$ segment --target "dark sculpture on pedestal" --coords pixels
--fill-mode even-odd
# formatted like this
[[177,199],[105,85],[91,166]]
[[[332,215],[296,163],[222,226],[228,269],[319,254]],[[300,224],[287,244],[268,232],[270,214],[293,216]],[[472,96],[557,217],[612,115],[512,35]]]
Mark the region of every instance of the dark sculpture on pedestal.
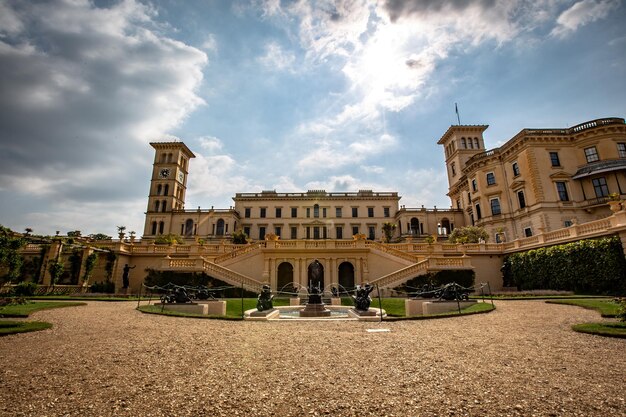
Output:
[[303,310],[299,313],[301,317],[326,317],[330,316],[331,311],[326,308],[322,300],[323,290],[322,286],[323,280],[323,267],[317,259],[309,266],[310,274],[310,281],[308,291],[308,301]]
[[372,300],[369,294],[373,291],[374,287],[368,283],[363,286],[357,286],[356,295],[352,296],[353,300],[354,300],[355,308],[360,311],[368,311]]
[[174,289],[174,293],[167,294],[160,297],[162,303],[184,303],[193,302],[189,296],[186,291],[184,287],[178,287]]
[[257,310],[260,312],[273,309],[273,297],[274,297],[271,293],[271,289],[269,285],[263,285],[262,290],[258,297],[257,306]]

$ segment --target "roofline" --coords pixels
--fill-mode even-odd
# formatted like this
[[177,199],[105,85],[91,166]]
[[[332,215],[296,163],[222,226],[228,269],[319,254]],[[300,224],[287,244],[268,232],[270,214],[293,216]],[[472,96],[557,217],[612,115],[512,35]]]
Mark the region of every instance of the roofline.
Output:
[[150,142],[150,145],[155,149],[165,149],[178,148],[182,148],[189,158],[196,158],[195,154],[186,146],[184,142],[179,142],[169,141],[167,142]]
[[437,144],[443,144],[453,132],[458,131],[466,131],[471,132],[478,131],[481,133],[485,131],[490,125],[451,125],[443,135],[438,141]]

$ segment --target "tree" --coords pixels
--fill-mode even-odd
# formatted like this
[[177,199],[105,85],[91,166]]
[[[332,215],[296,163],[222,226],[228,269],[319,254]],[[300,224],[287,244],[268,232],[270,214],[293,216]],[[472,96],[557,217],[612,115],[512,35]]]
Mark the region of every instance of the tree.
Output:
[[97,253],[90,253],[92,254],[88,255],[85,261],[85,269],[83,277],[83,281],[88,282],[89,279],[98,259],[98,257]]
[[69,256],[70,266],[70,275],[72,284],[78,283],[79,276],[82,263],[82,255],[81,251],[76,250]]
[[24,229],[25,231],[25,235],[28,236],[33,232],[33,229],[29,227],[28,227]]
[[68,231],[67,233],[67,237],[81,237],[81,232],[80,230],[76,230],[74,231]]
[[88,235],[89,238],[96,241],[105,240],[111,240],[112,238],[112,237],[105,234],[99,233],[95,234],[92,234]]
[[180,235],[172,234],[168,234],[164,235],[161,235],[156,238],[155,241],[156,244],[167,244],[172,245],[175,243],[179,244],[183,244],[184,242],[181,236]]
[[8,270],[6,276],[10,279],[15,279],[19,278],[23,262],[23,259],[19,251],[27,242],[20,237],[16,237],[13,231],[0,225],[0,266],[5,266]]
[[233,243],[236,244],[246,244],[248,236],[240,229],[232,234]]
[[48,266],[48,268],[49,272],[50,272],[52,285],[56,285],[64,271],[64,264],[59,260],[51,262]]
[[467,227],[456,228],[449,236],[449,241],[452,243],[478,243],[482,241],[485,242],[489,239],[489,235],[482,227],[472,226],[465,226]]
[[390,242],[393,236],[393,234],[396,228],[396,224],[391,222],[386,222],[382,224],[382,229],[386,244]]

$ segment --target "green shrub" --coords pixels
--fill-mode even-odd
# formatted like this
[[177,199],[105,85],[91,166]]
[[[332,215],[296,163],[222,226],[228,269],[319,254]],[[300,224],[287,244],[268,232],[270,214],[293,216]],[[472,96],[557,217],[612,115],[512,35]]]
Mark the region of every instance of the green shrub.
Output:
[[441,270],[443,271],[432,272],[412,278],[400,286],[395,288],[398,291],[403,291],[412,292],[416,288],[420,288],[427,283],[431,283],[437,287],[454,282],[464,287],[469,288],[474,285],[475,278],[475,274],[473,270]]
[[545,289],[573,291],[577,293],[592,294],[622,294],[626,292],[626,264],[620,239],[615,237],[592,240],[582,240],[577,242],[532,250],[511,255],[505,260],[505,281],[523,290]]
[[13,294],[18,297],[29,297],[34,295],[37,288],[37,284],[33,282],[20,282],[15,286],[13,290]]
[[626,299],[621,299],[615,301],[619,303],[619,306],[620,304],[616,317],[622,321],[622,322],[626,322]]
[[113,282],[107,281],[109,282],[101,282],[95,283],[90,286],[90,291],[94,293],[114,293],[115,291],[115,286]]

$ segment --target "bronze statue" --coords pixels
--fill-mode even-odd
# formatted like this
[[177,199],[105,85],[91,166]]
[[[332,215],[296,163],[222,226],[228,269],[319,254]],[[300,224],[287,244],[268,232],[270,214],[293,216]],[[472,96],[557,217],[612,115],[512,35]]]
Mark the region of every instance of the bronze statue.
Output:
[[258,297],[257,306],[257,310],[261,312],[262,311],[273,309],[273,297],[274,297],[271,293],[271,289],[269,285],[263,285],[262,290]]
[[355,309],[362,311],[368,311],[372,300],[369,294],[373,291],[374,287],[368,283],[363,286],[357,286],[356,295],[352,296],[355,304]]
[[122,275],[123,283],[123,288],[128,288],[129,286],[129,275],[130,269],[133,269],[137,266],[132,266],[132,267],[127,264],[126,263],[123,269],[123,277]]

